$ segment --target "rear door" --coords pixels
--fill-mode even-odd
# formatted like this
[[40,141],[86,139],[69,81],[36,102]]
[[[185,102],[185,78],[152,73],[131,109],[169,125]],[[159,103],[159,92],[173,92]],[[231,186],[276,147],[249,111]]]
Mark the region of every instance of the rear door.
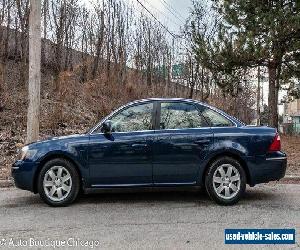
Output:
[[169,101],[167,102],[160,102],[158,105],[158,111],[157,113],[158,121],[156,125],[158,129],[156,132],[153,147],[153,180],[155,185],[179,185],[177,184],[187,185],[196,184],[198,173],[201,163],[207,154],[213,143],[213,135],[211,129],[195,104],[189,102],[179,101]]

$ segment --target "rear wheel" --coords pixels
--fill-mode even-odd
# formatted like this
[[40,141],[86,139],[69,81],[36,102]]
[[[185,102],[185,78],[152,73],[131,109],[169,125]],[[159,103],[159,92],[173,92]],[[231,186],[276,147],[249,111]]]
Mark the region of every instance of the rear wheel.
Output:
[[244,170],[238,161],[230,157],[221,157],[212,163],[207,172],[205,179],[205,183],[206,189],[210,197],[219,204],[226,205],[232,205],[238,202],[244,193],[246,186],[246,176]]
[[64,159],[57,158],[49,161],[43,166],[39,175],[38,182],[38,191],[41,197],[48,205],[55,206],[67,206],[75,200],[78,195],[80,187],[80,181],[78,173],[74,165],[70,162]]

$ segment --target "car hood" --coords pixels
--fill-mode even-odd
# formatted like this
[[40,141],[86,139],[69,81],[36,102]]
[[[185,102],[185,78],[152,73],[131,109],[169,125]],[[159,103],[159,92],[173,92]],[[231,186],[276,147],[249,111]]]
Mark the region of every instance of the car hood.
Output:
[[88,134],[73,134],[71,135],[61,136],[49,137],[42,140],[41,140],[28,144],[29,147],[39,146],[40,144],[49,143],[57,141],[57,142],[66,141],[76,140],[81,138],[87,135]]
[[50,137],[46,139],[48,140],[56,140],[69,139],[71,138],[84,136],[86,134],[73,134],[69,135],[62,136]]

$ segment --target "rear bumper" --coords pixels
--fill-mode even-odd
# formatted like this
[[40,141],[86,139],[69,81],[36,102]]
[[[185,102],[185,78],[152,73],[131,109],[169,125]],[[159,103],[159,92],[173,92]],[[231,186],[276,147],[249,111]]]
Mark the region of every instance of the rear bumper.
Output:
[[285,176],[287,164],[287,157],[285,153],[281,152],[276,152],[266,156],[261,156],[255,157],[255,159],[249,163],[250,185],[253,186],[256,184],[279,180]]
[[35,172],[37,168],[38,164],[34,162],[18,161],[17,161],[12,165],[11,172],[16,187],[21,189],[30,191],[34,192],[34,182]]

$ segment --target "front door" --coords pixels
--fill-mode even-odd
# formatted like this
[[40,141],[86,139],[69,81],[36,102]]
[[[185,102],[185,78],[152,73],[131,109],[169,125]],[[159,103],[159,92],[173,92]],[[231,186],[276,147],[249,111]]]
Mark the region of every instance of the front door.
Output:
[[179,101],[173,102],[162,102],[158,114],[160,116],[160,120],[159,124],[160,128],[156,133],[153,149],[153,179],[155,185],[179,185],[177,184],[187,185],[196,184],[198,173],[201,163],[207,154],[213,142],[213,134],[204,117],[199,112],[199,111],[195,105],[191,103]]
[[138,186],[143,186],[152,185],[152,146],[154,133],[153,126],[153,102],[149,102],[141,104],[137,104],[124,108],[109,118],[112,125],[112,131],[111,135],[106,135],[102,133],[95,133],[90,136],[89,154],[90,182],[93,187],[99,187]]

